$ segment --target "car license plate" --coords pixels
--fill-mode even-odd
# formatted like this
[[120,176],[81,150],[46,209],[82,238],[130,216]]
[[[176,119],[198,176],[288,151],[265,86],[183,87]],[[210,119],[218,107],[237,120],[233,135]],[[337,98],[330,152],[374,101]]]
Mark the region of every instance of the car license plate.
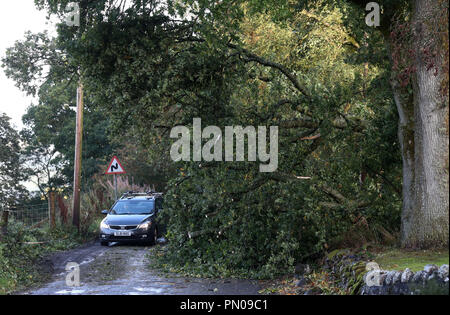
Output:
[[129,231],[116,231],[118,232],[114,232],[114,236],[131,236],[131,232]]

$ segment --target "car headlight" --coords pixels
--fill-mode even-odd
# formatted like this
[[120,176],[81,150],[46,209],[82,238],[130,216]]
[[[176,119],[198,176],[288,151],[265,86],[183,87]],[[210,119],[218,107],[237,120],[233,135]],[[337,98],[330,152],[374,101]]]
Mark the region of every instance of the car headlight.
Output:
[[151,225],[151,221],[146,221],[146,222],[139,224],[137,228],[140,229],[144,229],[144,230],[148,229]]
[[100,227],[103,229],[109,229],[110,227],[107,223],[106,225],[106,220],[102,220],[104,221],[101,221]]

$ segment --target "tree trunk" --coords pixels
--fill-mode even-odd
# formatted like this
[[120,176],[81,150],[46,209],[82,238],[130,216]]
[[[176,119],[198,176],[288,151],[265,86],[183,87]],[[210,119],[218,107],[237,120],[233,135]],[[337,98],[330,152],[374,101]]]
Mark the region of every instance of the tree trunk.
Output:
[[[449,238],[449,157],[448,102],[440,90],[441,83],[443,78],[443,57],[438,53],[432,60],[435,67],[430,68],[430,61],[423,49],[433,50],[435,44],[432,22],[436,12],[437,1],[421,0],[415,0],[412,23],[415,41],[415,58],[414,63],[416,71],[413,79],[414,133],[414,151],[412,156],[409,151],[410,140],[403,139],[403,161],[404,199],[402,219],[402,245],[406,247],[421,248],[448,246]],[[414,161],[413,169],[409,170],[411,161]],[[410,201],[409,196],[412,191],[414,199]]]

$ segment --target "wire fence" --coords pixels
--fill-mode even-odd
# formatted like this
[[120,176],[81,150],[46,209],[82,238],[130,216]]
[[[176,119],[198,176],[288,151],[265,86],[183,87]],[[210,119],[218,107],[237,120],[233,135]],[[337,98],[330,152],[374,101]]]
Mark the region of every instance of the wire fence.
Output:
[[13,208],[8,210],[9,212],[9,222],[21,223],[28,227],[34,226],[47,220],[48,220],[49,216],[48,203],[44,202],[42,203]]

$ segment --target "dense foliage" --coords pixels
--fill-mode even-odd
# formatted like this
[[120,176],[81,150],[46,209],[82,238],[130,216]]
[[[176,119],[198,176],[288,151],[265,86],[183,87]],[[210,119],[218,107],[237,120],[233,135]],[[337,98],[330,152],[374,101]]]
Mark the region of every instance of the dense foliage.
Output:
[[[73,181],[73,177],[75,130],[75,111],[69,106],[75,106],[76,84],[63,82],[55,84],[46,84],[39,90],[39,103],[28,108],[23,120],[25,127],[22,133],[26,146],[25,154],[29,167],[31,178],[38,186],[43,193],[46,188],[69,186]],[[86,187],[90,183],[91,177],[105,167],[108,159],[113,155],[113,151],[117,148],[108,137],[109,122],[103,113],[97,110],[91,110],[87,101],[87,108],[84,112],[83,127],[83,143],[82,150],[83,162],[82,166],[83,176],[83,186]]]
[[[232,80],[233,92],[227,106],[233,118],[206,117],[202,114],[202,124],[227,125],[280,125],[279,167],[276,173],[260,174],[256,163],[190,163],[180,166],[180,176],[171,183],[167,198],[167,217],[173,242],[164,257],[186,270],[208,274],[227,275],[231,273],[266,277],[285,272],[297,261],[307,259],[349,239],[351,245],[370,240],[382,240],[399,225],[400,174],[396,130],[396,115],[388,87],[389,72],[382,59],[371,59],[384,53],[382,39],[374,36],[369,40],[353,39],[340,22],[344,13],[357,16],[357,10],[349,6],[335,8],[318,5],[294,14],[287,25],[271,22],[270,13],[246,14],[240,25],[239,39],[247,51],[240,51],[244,64],[238,79]],[[297,74],[296,83],[282,71]],[[367,230],[362,236],[355,232],[359,226]],[[276,62],[284,68],[268,66],[269,62]],[[299,179],[299,176],[310,176],[310,180]]]
[[0,209],[6,208],[15,204],[17,199],[18,199],[23,195],[25,188],[21,185],[20,181],[26,179],[23,171],[20,143],[20,136],[10,123],[10,118],[3,113],[0,113]]

